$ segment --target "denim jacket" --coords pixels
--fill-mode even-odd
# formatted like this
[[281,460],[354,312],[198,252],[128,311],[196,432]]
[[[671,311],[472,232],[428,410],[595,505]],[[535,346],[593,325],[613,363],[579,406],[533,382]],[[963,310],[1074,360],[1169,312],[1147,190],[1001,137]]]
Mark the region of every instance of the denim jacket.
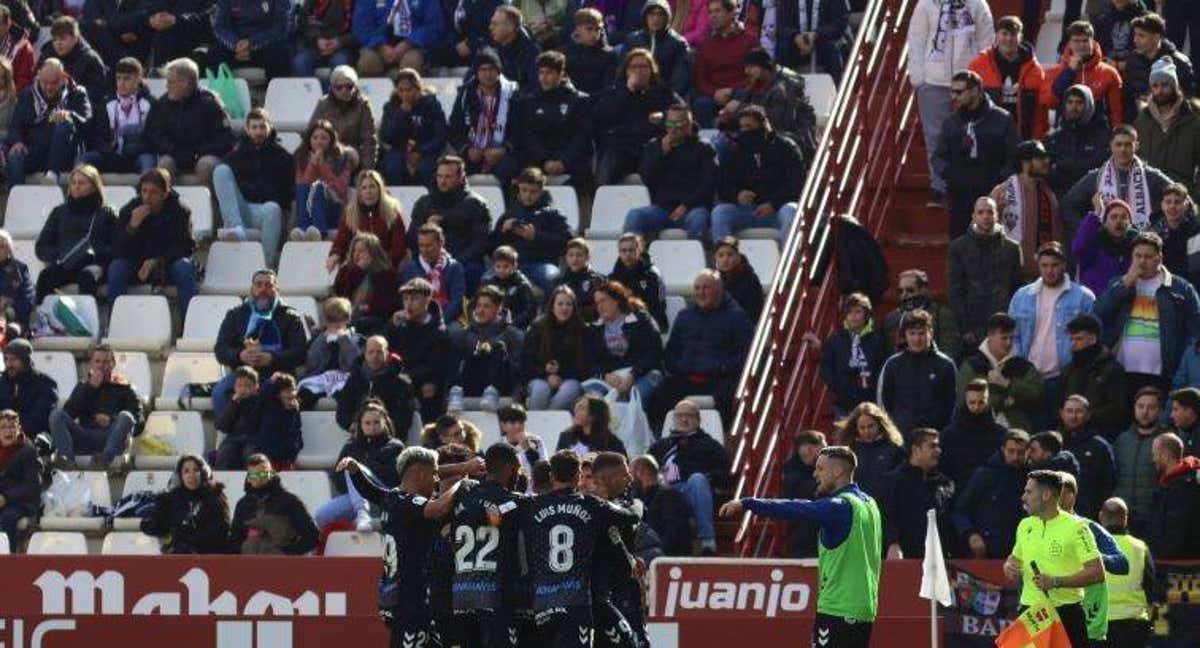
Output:
[[[1063,277],[1067,288],[1059,295],[1054,308],[1054,330],[1059,368],[1065,367],[1071,360],[1072,354],[1069,336],[1066,329],[1067,323],[1078,316],[1091,313],[1095,299],[1093,292],[1087,287],[1075,282],[1068,275]],[[1016,320],[1016,333],[1014,341],[1014,347],[1017,354],[1028,359],[1036,331],[1038,310],[1037,301],[1043,284],[1040,278],[1018,289],[1010,300],[1009,315]]]

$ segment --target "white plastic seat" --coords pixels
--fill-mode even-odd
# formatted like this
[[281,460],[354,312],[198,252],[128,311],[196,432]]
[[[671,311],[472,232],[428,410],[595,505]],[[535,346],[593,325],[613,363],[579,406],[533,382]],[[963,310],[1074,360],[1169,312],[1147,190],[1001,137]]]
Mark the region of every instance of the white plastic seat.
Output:
[[173,463],[170,470],[137,470],[129,472],[126,476],[122,490],[122,498],[140,492],[158,493],[167,491],[173,473]]
[[[723,424],[719,411],[712,409],[702,409],[700,412],[701,419],[700,426],[703,430],[723,445],[725,444],[725,433]],[[670,435],[673,420],[672,416],[669,412],[664,420],[660,435],[665,438]]]
[[493,221],[505,212],[505,203],[503,191],[501,187],[497,186],[483,185],[485,186],[472,185],[471,189],[481,196],[487,204]]
[[452,113],[458,97],[458,85],[444,85],[437,87],[435,95],[448,121]]
[[263,105],[270,113],[277,129],[301,132],[306,128],[323,93],[321,83],[315,77],[280,77],[271,79],[268,85]]
[[780,256],[778,243],[773,240],[758,239],[760,240],[739,240],[739,247],[742,253],[746,256],[763,286],[765,291],[769,293],[776,268],[779,262]]
[[192,411],[180,412],[154,412],[147,417],[145,429],[140,438],[148,440],[153,439],[173,449],[173,453],[166,455],[155,455],[141,454],[135,455],[135,464],[140,469],[157,469],[174,470],[179,456],[186,454],[203,455],[206,447],[204,427],[200,413]]
[[289,131],[277,133],[281,146],[289,152],[294,154],[301,144],[302,142],[302,137],[300,133]]
[[46,222],[51,211],[64,201],[62,190],[56,185],[51,186],[37,185],[18,185],[10,189],[5,215],[4,228],[14,239],[36,239]]
[[546,186],[552,198],[553,204],[563,215],[572,234],[578,234],[580,225],[579,203],[577,194],[573,186],[567,185]]
[[293,470],[278,473],[283,486],[299,498],[304,504],[310,515],[314,513],[323,504],[329,501],[332,497],[332,492],[328,474],[323,471],[301,471]]
[[112,345],[115,349],[141,351],[159,354],[169,345],[172,339],[172,324],[169,304],[166,296],[156,295],[130,295],[126,294],[117,298],[112,308],[107,335],[103,341]]
[[181,204],[189,208],[191,212],[192,235],[199,240],[207,240],[212,238],[214,229],[214,216],[211,193],[207,187],[182,185],[173,187],[179,195]]
[[57,385],[59,407],[65,403],[74,388],[79,381],[77,366],[73,354],[66,352],[50,352],[36,351],[31,358],[34,367],[54,380]]
[[412,212],[418,200],[429,192],[425,186],[409,186],[390,186],[387,188],[390,194],[401,202],[402,210],[402,219],[407,229],[411,224]]
[[393,93],[394,83],[389,77],[371,77],[369,78],[360,78],[358,84],[361,93],[369,102],[373,111],[373,115],[377,122],[381,121],[384,107]]
[[592,268],[603,274],[608,275],[613,269],[618,259],[619,255],[618,249],[619,245],[617,239],[588,239],[590,254],[590,264]]
[[210,247],[206,265],[206,275],[199,290],[204,294],[234,295],[243,296],[249,293],[254,272],[267,266],[262,246],[259,242],[229,242],[219,241],[213,243]]
[[73,300],[77,311],[93,332],[93,337],[48,336],[34,339],[34,346],[41,351],[85,351],[94,345],[99,339],[100,332],[98,306],[95,297],[88,295],[72,295],[60,297]]
[[115,366],[115,372],[125,377],[143,404],[151,402],[154,394],[152,375],[150,361],[148,355],[142,352],[127,352],[119,351],[114,354]]
[[329,534],[324,551],[324,556],[361,557],[372,557],[376,558],[383,555],[383,546],[381,536],[377,533],[360,533],[348,531],[337,531]]
[[697,275],[705,269],[705,257],[701,242],[692,240],[657,240],[650,244],[649,253],[660,270],[669,293],[687,295],[691,293],[693,283]]
[[342,448],[351,437],[338,426],[333,412],[313,411],[301,412],[301,423],[303,447],[296,459],[296,468],[326,470],[332,469]]
[[501,438],[501,434],[498,417],[494,412],[474,411],[464,411],[459,415],[461,419],[471,422],[480,429],[482,437],[480,441],[479,448],[481,452]]
[[292,294],[311,295],[321,297],[329,294],[335,276],[327,271],[325,263],[332,246],[331,241],[313,242],[288,241],[283,247],[279,263],[278,286],[280,292]]
[[[168,356],[164,369],[160,395],[155,401],[155,410],[180,410],[179,401],[181,390],[185,385],[193,383],[215,383],[224,376],[225,370],[212,353],[197,353],[177,352]],[[192,398],[190,403],[184,403],[192,410],[212,410],[211,398]]]
[[646,187],[637,185],[606,185],[598,188],[593,201],[591,225],[587,232],[589,238],[617,238],[623,233],[624,223],[628,212],[634,208],[650,205],[650,196]]
[[318,303],[314,297],[306,295],[280,295],[281,302],[293,308],[302,316],[320,326],[323,320]]
[[36,285],[40,272],[44,269],[45,265],[41,260],[37,258],[35,250],[35,240],[26,240],[18,239],[13,241],[13,256],[27,265],[29,269],[31,282]]
[[687,301],[682,296],[671,295],[666,297],[666,304],[667,317],[669,326],[673,327],[676,318],[681,311],[687,307]]
[[101,550],[101,555],[134,556],[160,555],[162,551],[160,538],[150,536],[139,532],[132,532],[112,531],[105,536]]
[[238,297],[226,295],[201,295],[192,299],[189,303],[182,336],[176,340],[175,348],[180,351],[190,351],[197,352],[212,351],[225,315],[230,310],[239,306],[242,302]]
[[135,187],[128,185],[106,185],[104,189],[105,202],[116,212],[119,214],[122,208],[131,201],[137,198],[137,191]]
[[815,112],[818,127],[823,127],[831,116],[837,93],[837,87],[831,75],[827,74],[803,74],[805,85],[805,91]]
[[31,555],[88,555],[86,538],[83,533],[75,532],[38,531],[31,535],[26,554]]
[[245,486],[246,475],[245,471],[216,470],[212,473],[214,482],[223,484],[231,515],[244,494],[246,485]]
[[529,411],[527,414],[526,431],[541,438],[545,447],[545,456],[553,455],[561,434],[573,424],[571,413],[560,410],[548,410],[546,411]]
[[5,533],[0,535],[0,555],[9,555],[11,551],[8,535]]
[[[74,482],[80,480],[88,485],[91,497],[91,504],[99,506],[112,506],[112,500],[108,478],[106,473],[101,471],[71,471],[64,474]],[[53,516],[44,516],[40,519],[39,526],[42,530],[55,531],[76,531],[93,532],[101,530],[103,525],[103,518],[76,516],[67,517]],[[87,510],[80,513],[86,516]]]

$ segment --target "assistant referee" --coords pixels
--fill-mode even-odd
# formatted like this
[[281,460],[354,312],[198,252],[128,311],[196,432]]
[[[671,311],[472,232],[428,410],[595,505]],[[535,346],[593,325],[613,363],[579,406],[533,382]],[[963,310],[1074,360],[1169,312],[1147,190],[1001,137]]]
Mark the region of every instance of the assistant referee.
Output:
[[876,502],[853,482],[858,459],[849,447],[833,446],[820,450],[814,469],[817,495],[828,495],[817,500],[768,500],[745,498],[726,503],[720,510],[721,517],[737,517],[745,510],[767,518],[816,521],[820,527],[818,563],[819,593],[812,645],[819,648],[868,648],[877,611],[882,549],[882,533],[881,516]]

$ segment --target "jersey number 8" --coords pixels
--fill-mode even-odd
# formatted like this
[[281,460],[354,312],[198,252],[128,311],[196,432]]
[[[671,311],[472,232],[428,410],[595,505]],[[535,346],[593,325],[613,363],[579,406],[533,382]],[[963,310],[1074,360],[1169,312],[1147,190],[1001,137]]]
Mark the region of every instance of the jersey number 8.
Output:
[[574,532],[571,526],[560,524],[552,527],[549,533],[549,541],[548,564],[551,570],[557,573],[565,573],[572,569],[574,561]]
[[[494,571],[497,566],[496,561],[489,558],[498,546],[500,539],[500,530],[490,526],[481,526],[474,528],[464,525],[456,528],[455,537],[458,548],[456,552],[456,563],[458,571],[463,572],[476,570],[481,571]],[[471,557],[478,543],[479,549],[473,561]]]

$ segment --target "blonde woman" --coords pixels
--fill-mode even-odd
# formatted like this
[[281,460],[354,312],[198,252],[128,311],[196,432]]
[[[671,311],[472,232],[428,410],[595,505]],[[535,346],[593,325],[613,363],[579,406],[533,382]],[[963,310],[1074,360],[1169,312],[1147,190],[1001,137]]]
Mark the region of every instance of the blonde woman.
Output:
[[7,131],[16,105],[17,95],[12,64],[5,57],[0,57],[0,130]]
[[399,267],[407,256],[406,235],[399,201],[389,193],[381,175],[375,170],[364,170],[359,173],[356,179],[354,192],[347,205],[327,260],[327,270],[331,272],[345,262],[354,236],[360,232],[368,232],[377,236],[387,250],[392,267]]
[[74,168],[68,177],[68,188],[66,201],[52,210],[36,241],[35,254],[45,267],[37,279],[36,298],[38,304],[46,296],[60,287],[73,283],[78,284],[81,294],[95,295],[104,269],[108,263],[117,224],[117,215],[113,207],[105,204],[101,174],[94,166],[85,164]]
[[906,455],[903,438],[898,428],[884,409],[875,403],[867,402],[856,406],[845,419],[838,423],[837,445],[846,445],[851,447],[858,458],[859,464],[856,479],[861,489],[876,498],[879,494],[884,475],[905,461]]

